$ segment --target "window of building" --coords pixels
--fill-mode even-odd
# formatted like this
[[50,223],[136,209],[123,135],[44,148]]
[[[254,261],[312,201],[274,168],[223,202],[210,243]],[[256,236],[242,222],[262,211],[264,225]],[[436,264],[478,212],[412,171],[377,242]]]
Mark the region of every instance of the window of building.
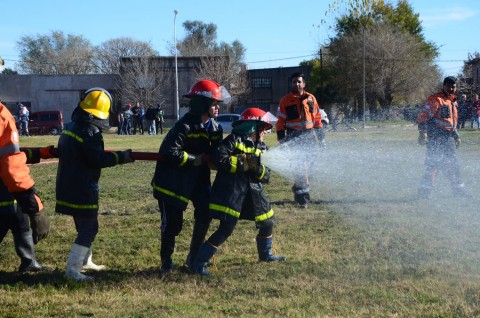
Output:
[[271,88],[272,86],[272,79],[270,78],[253,78],[252,80],[252,84],[253,88]]

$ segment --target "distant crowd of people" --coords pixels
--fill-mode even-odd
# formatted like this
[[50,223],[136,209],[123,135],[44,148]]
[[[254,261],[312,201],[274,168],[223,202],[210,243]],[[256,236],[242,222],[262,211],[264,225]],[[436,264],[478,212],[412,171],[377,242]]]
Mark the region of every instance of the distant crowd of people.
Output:
[[458,102],[458,118],[457,129],[464,129],[467,122],[470,121],[470,128],[474,128],[476,124],[476,129],[480,129],[480,101],[478,93],[474,95],[471,101],[467,100],[467,95],[463,94]]
[[128,104],[117,112],[118,128],[117,134],[122,135],[133,135],[137,134],[137,130],[142,135],[146,132],[151,135],[163,134],[164,112],[162,107],[157,103],[157,106],[149,105],[146,110],[138,101],[135,106]]

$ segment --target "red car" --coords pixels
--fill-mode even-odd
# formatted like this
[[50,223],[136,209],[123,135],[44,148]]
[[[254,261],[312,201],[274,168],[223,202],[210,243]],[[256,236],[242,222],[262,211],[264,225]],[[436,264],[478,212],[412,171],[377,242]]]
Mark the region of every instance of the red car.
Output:
[[56,135],[60,133],[63,129],[64,125],[62,111],[40,111],[30,113],[29,118],[28,129],[30,134],[47,134]]

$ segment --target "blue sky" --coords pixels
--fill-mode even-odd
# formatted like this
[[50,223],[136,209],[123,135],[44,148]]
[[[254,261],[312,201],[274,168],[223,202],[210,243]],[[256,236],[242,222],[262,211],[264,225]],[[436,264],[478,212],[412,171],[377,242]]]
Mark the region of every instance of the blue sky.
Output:
[[[53,30],[61,30],[66,34],[82,35],[96,45],[110,39],[125,36],[139,40],[151,42],[154,48],[162,55],[169,55],[168,44],[173,43],[174,19],[174,9],[180,10],[175,21],[177,39],[181,39],[184,35],[182,23],[187,20],[198,20],[217,25],[218,40],[229,43],[238,39],[247,49],[245,61],[251,69],[294,66],[304,59],[308,59],[318,52],[319,45],[334,33],[327,27],[333,25],[333,14],[324,17],[329,5],[334,0],[304,0],[299,2],[280,0],[213,1],[209,0],[138,0],[134,1],[112,0],[61,0],[2,0],[1,6],[2,16],[0,30],[0,55],[6,62],[6,67],[13,68],[18,57],[16,42],[24,35],[48,34]],[[469,53],[480,51],[478,32],[480,28],[480,0],[459,0],[455,1],[439,0],[410,0],[415,12],[420,14],[426,39],[435,42],[440,48],[440,55],[437,61],[445,75],[456,75],[461,68]],[[326,18],[328,22],[318,27],[320,21]]]

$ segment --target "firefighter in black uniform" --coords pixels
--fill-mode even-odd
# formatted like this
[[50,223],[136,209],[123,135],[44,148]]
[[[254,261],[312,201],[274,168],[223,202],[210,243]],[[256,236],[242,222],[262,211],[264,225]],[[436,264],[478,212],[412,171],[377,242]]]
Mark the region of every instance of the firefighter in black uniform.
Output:
[[209,80],[202,80],[193,85],[189,93],[183,96],[190,99],[189,104],[190,109],[174,126],[167,134],[160,147],[159,152],[164,160],[157,162],[155,173],[152,182],[154,196],[158,201],[162,220],[161,229],[161,246],[160,253],[162,265],[160,271],[164,273],[170,273],[173,269],[172,255],[174,251],[176,237],[181,233],[183,222],[183,215],[189,201],[193,203],[195,220],[189,254],[187,258],[187,266],[195,256],[204,239],[211,221],[208,209],[209,197],[211,189],[210,172],[207,159],[212,150],[216,147],[223,137],[223,131],[213,118],[218,115],[219,103],[228,101],[230,96],[226,90],[216,82]]
[[273,211],[268,200],[263,193],[263,184],[269,182],[270,172],[260,161],[260,154],[267,149],[263,139],[266,130],[271,129],[272,125],[265,119],[266,114],[263,110],[256,108],[248,108],[241,115],[241,119],[232,124],[233,128],[232,133],[222,141],[213,156],[213,163],[217,166],[218,170],[213,186],[209,207],[213,218],[221,220],[218,228],[202,246],[195,259],[189,268],[194,273],[202,275],[209,275],[205,267],[218,248],[232,233],[239,219],[254,220],[259,232],[256,238],[259,260],[264,262],[279,261],[284,261],[286,257],[278,257],[272,254],[272,239],[273,227],[275,219]]
[[92,260],[92,244],[98,231],[99,190],[98,183],[102,168],[133,162],[131,155],[131,150],[110,152],[105,152],[102,131],[109,127],[109,112],[112,101],[110,94],[103,88],[95,87],[86,91],[72,114],[72,122],[68,124],[59,139],[58,144],[59,160],[56,183],[56,212],[72,216],[77,230],[77,236],[68,256],[65,277],[78,281],[90,281],[94,279],[90,276],[84,275],[79,271],[86,270],[92,270],[97,271],[106,269],[104,265],[96,265]]

